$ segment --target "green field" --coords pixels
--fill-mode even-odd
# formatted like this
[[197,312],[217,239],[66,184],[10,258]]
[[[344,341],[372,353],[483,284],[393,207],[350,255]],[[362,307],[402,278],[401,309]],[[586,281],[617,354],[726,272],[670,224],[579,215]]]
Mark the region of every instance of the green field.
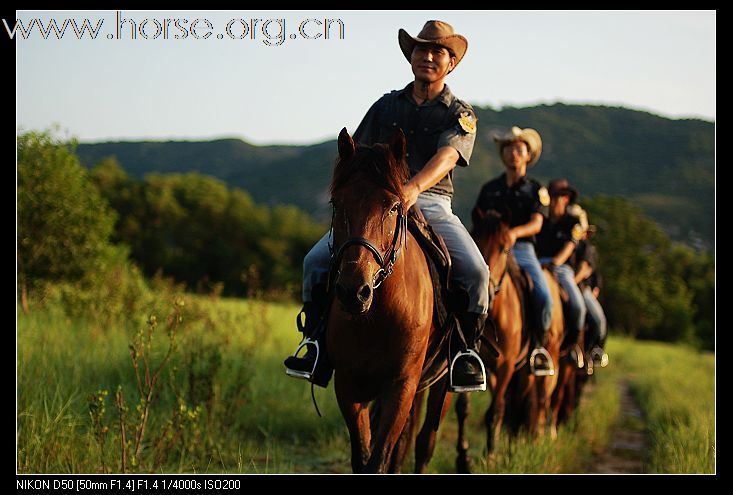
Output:
[[[310,384],[285,376],[282,361],[294,348],[300,335],[294,330],[295,305],[186,296],[183,307],[164,300],[150,310],[158,322],[146,344],[149,314],[129,315],[127,322],[101,326],[90,320],[69,320],[58,307],[34,307],[28,316],[18,310],[17,381],[17,470],[22,473],[84,473],[121,472],[123,451],[128,472],[247,473],[350,473],[348,437],[331,388],[314,390],[323,418],[319,418],[312,406]],[[651,447],[645,463],[648,472],[715,473],[714,356],[678,346],[647,343],[612,337],[609,342],[610,367],[599,371],[575,419],[560,429],[558,440],[521,438],[513,442],[501,437],[495,459],[488,466],[484,458],[485,431],[482,420],[490,394],[473,394],[468,428],[474,472],[529,473],[585,472],[594,453],[605,449],[619,415],[619,382],[625,380],[644,411]],[[143,339],[136,346],[138,369],[144,381],[145,359],[152,376],[168,349],[167,318],[179,310],[182,321],[176,328],[171,360],[162,368],[151,402],[141,401],[129,348],[139,334]],[[455,413],[451,410],[439,433],[438,447],[428,472],[441,473],[452,472],[455,453]],[[119,385],[125,403],[121,408],[116,405]],[[412,455],[405,464],[406,473],[412,470]],[[120,438],[124,426],[126,445],[123,449]]]

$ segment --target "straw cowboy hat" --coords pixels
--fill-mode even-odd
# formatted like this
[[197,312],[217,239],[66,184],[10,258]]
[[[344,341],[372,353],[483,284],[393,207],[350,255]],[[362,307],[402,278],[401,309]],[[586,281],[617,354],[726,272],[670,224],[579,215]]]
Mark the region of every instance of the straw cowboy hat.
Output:
[[531,166],[534,165],[540,157],[542,149],[542,141],[540,135],[536,130],[529,128],[522,129],[514,125],[509,132],[504,134],[494,134],[493,138],[496,144],[500,154],[504,145],[516,141],[521,141],[526,142],[531,158],[527,165]]
[[404,29],[399,29],[398,35],[398,39],[400,47],[407,60],[411,62],[411,56],[413,49],[416,44],[434,44],[447,48],[456,58],[455,69],[466,53],[468,44],[467,40],[464,36],[454,33],[453,27],[447,23],[437,20],[431,20],[426,22],[422,30],[418,33],[417,37],[413,37],[407,33]]
[[[570,204],[575,203],[578,196],[578,192],[576,188],[572,187],[566,179],[555,179],[550,182],[548,186],[548,191],[550,196],[553,197],[561,195],[570,195]],[[582,211],[582,208],[578,208]]]

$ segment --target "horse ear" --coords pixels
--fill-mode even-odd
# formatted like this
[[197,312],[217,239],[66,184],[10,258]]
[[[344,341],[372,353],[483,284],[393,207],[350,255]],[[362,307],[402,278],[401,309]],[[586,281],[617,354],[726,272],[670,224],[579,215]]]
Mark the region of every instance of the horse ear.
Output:
[[472,222],[474,227],[478,226],[484,218],[486,214],[487,213],[477,206],[475,206],[471,213]]
[[400,162],[405,159],[406,149],[406,138],[404,133],[401,128],[398,128],[394,135],[390,144],[390,148],[391,152],[396,160]]
[[355,145],[353,140],[344,127],[341,131],[338,138],[338,147],[339,155],[341,159],[346,159],[350,158],[354,155],[355,151]]

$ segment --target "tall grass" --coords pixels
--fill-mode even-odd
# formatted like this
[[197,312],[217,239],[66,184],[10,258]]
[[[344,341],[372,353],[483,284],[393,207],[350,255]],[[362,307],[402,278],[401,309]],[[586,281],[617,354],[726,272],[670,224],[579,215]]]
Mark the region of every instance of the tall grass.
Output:
[[[486,456],[486,429],[484,425],[484,415],[490,403],[490,393],[472,393],[469,417],[467,421],[467,437],[470,443],[469,452],[474,473],[584,473],[594,452],[602,450],[606,445],[619,413],[619,400],[616,374],[603,371],[596,374],[592,384],[587,386],[579,407],[571,420],[559,427],[557,440],[552,440],[549,436],[533,438],[525,434],[513,439],[505,432],[501,433],[495,447],[495,455],[489,460]],[[439,438],[435,456],[429,465],[428,473],[446,473],[455,472],[457,428],[455,409],[451,409],[438,433]]]
[[647,468],[652,473],[715,473],[715,355],[706,351],[702,353],[684,346],[619,338],[613,340],[610,347],[614,360],[613,366],[617,366],[626,370],[631,391],[644,413],[651,447]]
[[[134,472],[350,473],[348,436],[332,388],[314,390],[323,418],[319,418],[312,404],[310,384],[285,376],[282,361],[294,348],[299,337],[294,324],[296,305],[188,296],[173,358],[163,374],[163,383],[151,406],[151,417],[140,458],[127,469]],[[18,315],[17,402],[18,472],[75,473],[121,472],[120,419],[114,398],[120,385],[127,407],[126,418],[131,429],[138,415],[137,387],[128,346],[153,312],[163,319],[169,302],[161,301],[144,314],[130,316],[104,328],[92,320],[69,320],[62,309],[51,305]],[[697,458],[710,460],[712,425],[712,358],[695,356],[672,346],[657,346],[619,339],[610,340],[611,366],[598,372],[575,417],[560,428],[558,440],[500,437],[494,460],[486,462],[483,416],[490,399],[489,393],[473,393],[468,429],[474,473],[553,473],[584,472],[594,453],[605,448],[619,414],[618,381],[630,372],[632,388],[648,414],[654,448],[652,468],[660,472],[710,472],[714,464],[695,465]],[[440,429],[437,449],[428,472],[454,472],[456,428],[455,414],[452,409]],[[152,363],[160,362],[168,340],[163,331],[154,340],[149,357]],[[668,363],[676,363],[675,372],[654,373],[669,368]],[[404,470],[410,473],[413,463],[411,453]],[[104,408],[89,407],[104,402]]]

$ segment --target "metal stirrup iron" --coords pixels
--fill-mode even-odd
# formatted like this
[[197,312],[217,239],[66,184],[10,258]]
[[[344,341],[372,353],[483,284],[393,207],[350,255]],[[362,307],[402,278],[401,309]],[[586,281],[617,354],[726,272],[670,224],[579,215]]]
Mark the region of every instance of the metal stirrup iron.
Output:
[[316,352],[316,357],[312,369],[309,371],[304,371],[296,370],[286,367],[286,374],[291,377],[300,378],[310,381],[315,371],[320,355],[320,347],[318,342],[305,336],[292,356],[296,357],[301,350],[309,345],[314,345]]
[[[457,352],[450,365],[449,382],[451,392],[459,392],[486,391],[486,372],[484,364],[478,354],[473,349],[469,349]],[[475,385],[454,385],[454,366],[457,360],[463,356],[472,358],[477,361],[481,369],[482,374],[484,378],[483,383]]]
[[[539,376],[551,376],[555,374],[554,365],[550,355],[546,349],[542,348],[535,348],[531,354],[529,362],[531,371],[534,375]],[[535,360],[537,355],[541,355],[545,357],[549,365],[549,369],[545,370],[539,370],[535,369]]]

